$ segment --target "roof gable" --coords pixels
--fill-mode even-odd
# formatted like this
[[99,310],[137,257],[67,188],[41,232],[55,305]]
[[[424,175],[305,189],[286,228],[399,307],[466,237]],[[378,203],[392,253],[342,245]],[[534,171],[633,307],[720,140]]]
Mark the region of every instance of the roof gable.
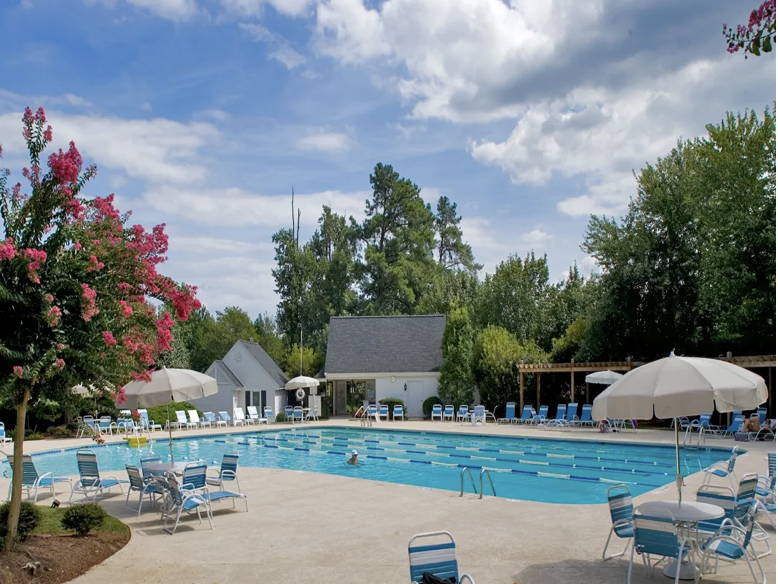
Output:
[[286,375],[264,349],[258,343],[240,340],[236,344],[241,344],[244,348],[259,364],[278,385],[282,389],[288,380]]
[[[221,360],[215,360],[208,371],[212,370],[217,369],[224,375],[225,379],[231,383],[237,388],[241,388],[242,384],[240,381],[225,363]],[[217,377],[217,382],[219,381]]]
[[445,315],[417,316],[341,317],[332,317],[330,321],[325,369],[325,374],[364,373],[438,372],[443,362],[441,345],[446,319]]

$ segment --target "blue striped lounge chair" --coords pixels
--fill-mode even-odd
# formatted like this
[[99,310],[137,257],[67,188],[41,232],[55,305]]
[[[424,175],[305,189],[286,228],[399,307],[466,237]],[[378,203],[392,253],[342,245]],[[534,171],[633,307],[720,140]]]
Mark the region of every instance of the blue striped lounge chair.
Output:
[[568,404],[566,413],[565,420],[568,424],[573,425],[578,421],[577,410],[578,404],[574,402]]
[[[429,573],[443,579],[452,578],[459,584],[466,582],[475,584],[474,580],[467,574],[459,575],[458,564],[456,554],[456,546],[453,536],[446,531],[415,534],[410,540],[408,546],[410,569],[410,579],[415,584],[422,583],[424,573]],[[425,540],[429,538],[437,541],[446,540],[442,543],[434,543],[422,544],[420,540]]]
[[77,493],[83,494],[85,499],[96,500],[98,496],[102,496],[105,490],[110,491],[113,487],[118,486],[123,495],[124,491],[122,484],[127,484],[128,481],[119,479],[113,475],[109,475],[101,477],[98,466],[96,453],[91,449],[79,449],[76,454],[79,473],[79,478],[72,486],[69,502],[72,502],[73,495]]
[[[293,419],[295,423],[299,422],[300,423],[304,423],[304,410],[302,406],[295,406],[293,409]],[[375,406],[371,406],[373,407],[373,411],[372,415],[375,416],[376,414],[376,410]]]
[[742,414],[738,413],[733,415],[731,421],[730,425],[723,431],[723,436],[734,436],[735,432],[738,432],[742,424],[744,419]]
[[470,419],[470,414],[468,405],[460,405],[456,415],[456,421],[462,423]]
[[443,414],[443,419],[444,421],[448,419],[450,419],[452,422],[455,421],[455,413],[454,406],[452,405],[445,405],[445,406]]
[[[207,465],[204,461],[200,461],[186,465],[182,479],[181,491],[185,493],[193,493],[205,499],[208,512],[212,518],[212,503],[232,498],[234,508],[236,499],[243,499],[248,512],[248,504],[246,495],[240,493],[240,488],[235,491],[228,491],[223,489],[224,481],[235,480],[237,486],[237,454],[225,455],[228,459],[227,466],[220,474],[221,480],[217,483],[220,489],[211,491],[208,485]],[[229,471],[232,467],[235,471]]]
[[229,426],[233,424],[232,418],[228,413],[227,411],[219,411],[218,414],[219,420],[225,423],[226,426]]
[[140,418],[140,422],[144,430],[154,431],[158,430],[162,431],[162,426],[154,421],[149,419],[148,411],[145,409],[139,409],[138,411]]
[[700,521],[697,525],[698,532],[709,533],[715,533],[720,529],[724,520],[729,519],[737,526],[743,528],[745,519],[754,500],[759,475],[755,473],[747,473],[741,478],[736,491],[727,486],[705,485],[701,486],[697,493],[697,501],[714,504],[724,509],[725,515],[720,519]]
[[434,404],[432,408],[431,416],[431,420],[434,421],[436,417],[440,419],[440,421],[443,421],[443,410],[441,405],[439,404]]
[[146,456],[141,457],[140,463],[141,465],[141,470],[144,480],[148,480],[149,477],[155,474],[165,474],[163,473],[154,473],[148,470],[148,465],[161,462],[161,456],[159,455],[151,454]]
[[402,405],[399,404],[395,405],[394,404],[392,417],[393,421],[398,419],[398,416],[402,422],[403,420],[404,422],[404,409]]
[[[634,506],[629,488],[625,485],[616,485],[607,489],[607,497],[612,521],[612,525],[602,553],[602,559],[605,561],[623,556],[629,548],[630,542],[634,535],[632,519]],[[627,544],[621,552],[610,555],[606,555],[611,538],[614,534],[619,538],[627,540]]]
[[203,416],[204,416],[205,420],[209,422],[213,426],[219,427],[220,426],[227,426],[227,422],[225,420],[217,419],[213,412],[204,412]]
[[[700,571],[705,574],[710,559],[715,557],[715,567],[717,567],[719,558],[732,562],[745,559],[756,584],[766,584],[766,575],[759,559],[764,556],[757,555],[753,545],[755,527],[758,525],[755,518],[755,506],[752,506],[752,510],[745,519],[745,524],[741,527],[735,526],[727,520],[716,534],[701,545],[702,559]],[[757,577],[751,560],[755,561],[760,571],[761,578]]]
[[710,466],[703,471],[705,474],[703,482],[703,485],[709,484],[713,477],[728,479],[730,485],[733,489],[735,488],[736,478],[734,474],[735,466],[738,456],[739,447],[735,445],[732,450],[730,458],[726,461],[720,461]]
[[389,409],[387,405],[381,405],[380,404],[379,409],[378,413],[379,419],[383,418],[387,421],[389,421]]
[[151,478],[145,479],[142,472],[137,466],[127,465],[126,470],[129,480],[129,486],[125,503],[126,508],[136,511],[135,507],[130,507],[129,502],[129,497],[134,492],[140,493],[137,515],[141,515],[144,499],[148,494],[151,504],[155,502],[157,496],[163,496],[164,490],[152,481]]
[[267,419],[268,423],[276,421],[275,420],[274,413],[272,407],[266,405],[263,409],[263,416]]
[[[641,514],[638,508],[633,515],[634,544],[630,558],[627,579],[627,583],[630,584],[635,552],[639,553],[645,569],[649,575],[653,575],[653,570],[663,559],[678,560],[675,577],[675,584],[678,584],[682,559],[689,553],[691,548],[685,537],[679,538],[672,513],[669,511],[657,509],[651,511],[651,515]],[[660,556],[659,562],[652,563],[651,556]]]
[[567,408],[567,404],[558,404],[557,409],[556,416],[550,421],[564,422],[566,417]]
[[[49,489],[53,498],[56,498],[55,483],[68,483],[72,486],[72,481],[70,478],[56,477],[50,472],[40,475],[37,470],[30,454],[24,454],[22,458],[22,488],[26,493],[28,500],[32,495],[34,503],[37,502],[38,493],[40,489]],[[14,456],[9,454],[7,457],[11,470],[13,471]],[[7,499],[11,500],[12,484],[12,480],[9,485],[8,494]]]
[[[201,510],[205,509],[210,528],[213,529],[213,522],[209,504],[202,494],[194,491],[182,488],[173,474],[169,473],[163,477],[154,477],[152,483],[164,490],[166,495],[164,504],[162,505],[163,529],[172,536],[177,529],[181,516],[185,512],[190,513],[196,511],[200,525],[202,522]],[[174,517],[174,524],[172,530],[167,524]]]
[[0,444],[10,443],[12,442],[12,438],[6,435],[5,427],[4,423],[0,422]]
[[533,408],[529,405],[524,405],[521,416],[515,421],[518,423],[525,424],[530,423],[534,414]]
[[294,410],[293,406],[286,406],[285,409],[285,421],[293,423],[294,421]]
[[591,416],[592,410],[592,404],[584,404],[582,407],[581,415],[579,419],[575,424],[582,426],[588,425],[592,426],[596,424],[596,421],[593,420]]
[[474,425],[481,422],[486,426],[487,418],[486,410],[485,406],[479,405],[474,407],[474,410],[471,418]]
[[219,469],[209,468],[207,472],[212,473],[212,476],[206,476],[206,484],[210,486],[216,486],[224,490],[224,482],[235,482],[238,491],[241,491],[237,473],[239,454],[235,452],[223,454],[221,465]]
[[541,405],[537,413],[532,417],[531,423],[536,424],[543,422],[547,419],[548,411],[548,405]]
[[102,434],[108,433],[109,435],[113,435],[113,430],[116,429],[118,434],[118,428],[115,422],[113,422],[110,416],[103,416],[97,421],[95,426],[99,433]]
[[765,424],[765,423],[767,416],[767,409],[765,408],[758,408],[756,412],[759,418],[760,425],[761,424]]
[[498,419],[498,423],[502,422],[505,423],[513,423],[515,420],[515,409],[516,407],[515,402],[507,402],[506,405],[506,410],[505,417]]
[[79,421],[78,434],[78,439],[86,435],[94,434],[96,426],[95,421],[93,416],[85,416]]

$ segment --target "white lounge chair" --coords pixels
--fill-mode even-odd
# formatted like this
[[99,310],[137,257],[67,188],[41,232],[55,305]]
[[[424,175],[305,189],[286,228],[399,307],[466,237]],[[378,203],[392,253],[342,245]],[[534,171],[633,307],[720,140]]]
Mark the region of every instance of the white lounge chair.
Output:
[[448,420],[455,421],[455,413],[454,406],[452,405],[446,405],[444,409],[443,416],[443,421]]
[[256,406],[247,406],[247,411],[249,420],[253,422],[251,423],[259,424],[263,423],[267,424],[269,420],[265,417],[260,417],[257,410]]
[[378,414],[379,420],[384,417],[388,422],[389,418],[389,409],[387,405],[380,405],[379,408]]
[[171,423],[172,427],[177,425],[179,429],[188,429],[191,427],[197,428],[197,424],[190,422],[187,418],[186,412],[179,410],[175,412],[176,417],[176,421]]
[[206,420],[200,420],[197,410],[188,410],[187,413],[189,417],[190,423],[195,425],[195,427],[199,428],[210,427],[210,422]]
[[233,415],[233,423],[235,426],[240,425],[245,425],[248,421],[248,423],[252,423],[251,421],[246,419],[242,408],[234,408]]
[[227,427],[227,422],[221,419],[217,419],[213,412],[204,412],[204,417],[206,421],[210,423],[211,426],[217,426],[215,427],[223,426]]
[[402,422],[403,420],[404,422],[404,411],[403,406],[398,404],[394,406],[393,411],[393,420],[397,420],[398,416]]
[[275,420],[275,416],[273,412],[273,409],[269,406],[265,406],[263,410],[263,414],[266,419],[268,420],[268,423],[272,421],[274,422]]
[[233,419],[230,416],[227,411],[219,411],[218,413],[220,420],[224,422],[226,426],[227,425],[234,425]]
[[151,431],[162,430],[162,426],[154,421],[149,419],[148,411],[145,409],[139,409],[138,412],[140,417],[140,421],[143,428]]
[[441,421],[443,421],[443,410],[441,405],[439,404],[434,404],[432,408],[431,415],[431,420],[434,421],[436,417]]
[[0,444],[10,443],[12,442],[12,438],[8,437],[5,432],[5,428],[4,423],[0,422]]

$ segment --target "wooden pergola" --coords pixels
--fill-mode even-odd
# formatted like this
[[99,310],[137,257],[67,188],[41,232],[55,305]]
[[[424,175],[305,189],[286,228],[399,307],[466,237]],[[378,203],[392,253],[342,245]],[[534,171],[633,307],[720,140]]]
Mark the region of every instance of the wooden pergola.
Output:
[[[568,363],[558,363],[544,364],[536,363],[528,364],[520,363],[516,364],[520,377],[520,412],[524,407],[524,373],[536,374],[536,411],[540,406],[540,378],[543,373],[570,373],[571,379],[571,401],[574,401],[575,373],[582,372],[590,373],[609,370],[617,372],[627,372],[645,363],[630,360],[622,361],[592,362],[577,362],[573,359]],[[776,355],[752,356],[740,356],[734,357],[730,353],[725,357],[718,358],[748,369],[767,368],[768,405],[771,411],[773,406],[773,370],[776,366]],[[586,383],[586,402],[591,403],[589,399],[589,384]]]

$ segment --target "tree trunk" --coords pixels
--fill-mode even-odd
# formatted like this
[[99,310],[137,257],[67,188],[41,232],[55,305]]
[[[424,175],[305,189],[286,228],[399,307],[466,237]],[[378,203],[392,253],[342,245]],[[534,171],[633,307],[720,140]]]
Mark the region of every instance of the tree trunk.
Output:
[[17,406],[17,422],[15,430],[13,448],[14,456],[12,486],[12,494],[7,526],[7,536],[5,540],[5,550],[9,551],[13,551],[16,541],[17,528],[19,519],[22,495],[23,460],[24,448],[25,423],[27,407],[30,396],[30,390],[26,388],[22,403]]

